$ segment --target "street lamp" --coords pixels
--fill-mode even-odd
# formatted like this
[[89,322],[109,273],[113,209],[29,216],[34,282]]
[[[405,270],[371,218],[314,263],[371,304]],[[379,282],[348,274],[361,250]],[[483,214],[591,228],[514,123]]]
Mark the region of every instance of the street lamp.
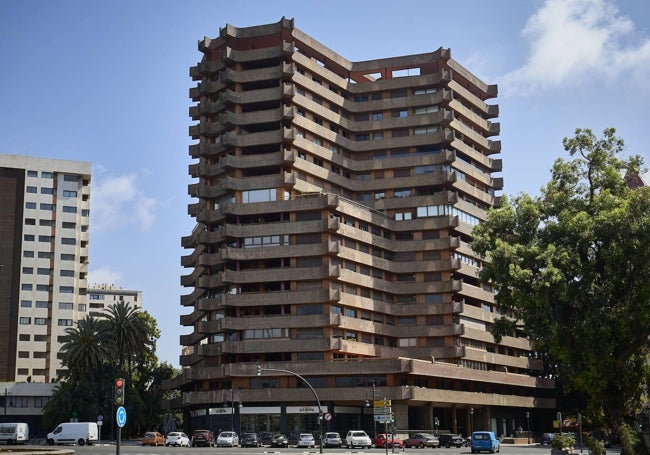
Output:
[[263,371],[280,372],[290,374],[296,377],[302,381],[305,385],[309,387],[315,398],[317,403],[318,411],[319,426],[320,446],[319,450],[322,455],[323,451],[323,436],[322,425],[323,415],[320,400],[316,392],[310,383],[303,377],[297,373],[290,370],[269,368],[262,368],[259,364],[257,367],[257,377],[261,376],[262,372]]
[[526,411],[527,426],[528,444],[530,444],[530,412],[528,411]]
[[474,420],[474,408],[470,408],[470,437],[473,432],[474,423],[473,418]]
[[8,399],[9,401],[8,397],[13,395],[10,392],[9,393],[7,388],[5,388],[4,395],[4,410],[5,422],[6,420],[7,413]]
[[371,407],[372,409],[372,413],[373,425],[374,431],[373,438],[376,438],[377,434],[377,422],[375,418],[375,411],[374,406],[376,394],[376,380],[372,380],[372,404],[368,403],[368,400],[366,400],[366,407]]

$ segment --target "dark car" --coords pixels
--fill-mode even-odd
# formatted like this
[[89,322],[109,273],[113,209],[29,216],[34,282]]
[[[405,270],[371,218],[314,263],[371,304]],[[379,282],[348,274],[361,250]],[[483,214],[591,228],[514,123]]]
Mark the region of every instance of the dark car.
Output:
[[449,448],[453,446],[457,448],[463,447],[465,444],[465,438],[459,435],[455,434],[440,434],[438,437],[439,442],[439,446],[442,447]]
[[288,438],[284,435],[280,434],[275,434],[272,438],[270,443],[271,447],[281,447],[287,448],[289,444]]
[[215,443],[213,431],[209,430],[195,430],[192,435],[191,440],[191,446],[194,447],[200,446],[213,447]]
[[427,433],[417,433],[404,441],[404,447],[407,448],[415,447],[416,448],[435,447],[439,447],[439,441],[437,437],[431,434]]
[[272,439],[274,435],[274,433],[270,432],[261,432],[260,435],[262,445],[271,445]]
[[262,443],[260,436],[256,433],[244,433],[240,439],[240,447],[261,447]]

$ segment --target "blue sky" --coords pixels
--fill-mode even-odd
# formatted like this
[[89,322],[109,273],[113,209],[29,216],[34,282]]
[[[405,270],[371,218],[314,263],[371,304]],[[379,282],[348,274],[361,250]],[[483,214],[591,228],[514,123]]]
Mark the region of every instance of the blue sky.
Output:
[[216,37],[220,28],[228,24],[241,27],[277,22],[282,16],[295,19],[295,26],[351,61],[429,52],[442,47],[451,48],[452,57],[486,82],[499,85],[499,96],[504,187],[503,194],[535,193],[548,181],[553,160],[567,157],[561,145],[562,137],[573,135],[575,128],[591,128],[599,135],[605,127],[614,127],[627,144],[627,153],[650,157],[646,134],[650,126],[650,17],[646,0],[451,0],[379,0],[281,1],[149,0],[71,1],[6,0],[0,3],[0,152],[92,162],[90,270],[89,283],[110,283],[144,292],[144,307],[156,318],[163,335],[158,344],[158,358],[178,367],[180,351],[179,336],[190,331],[179,324],[179,316],[191,312],[180,305],[180,295],[191,291],[180,286],[180,276],[191,272],[180,267],[180,256],[189,253],[180,247],[180,238],[190,233],[194,222],[187,214],[189,174],[188,135],[191,80],[188,69],[202,58],[196,43],[205,36]]

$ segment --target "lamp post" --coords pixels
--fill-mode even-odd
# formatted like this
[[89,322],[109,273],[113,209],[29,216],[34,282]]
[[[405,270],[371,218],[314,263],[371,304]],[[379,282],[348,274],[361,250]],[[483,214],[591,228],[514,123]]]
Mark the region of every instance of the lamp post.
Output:
[[376,380],[372,380],[372,403],[366,403],[366,406],[372,408],[372,413],[373,425],[374,431],[373,438],[376,438],[377,434],[377,422],[375,418],[375,410],[374,406],[376,394]]
[[474,408],[470,408],[470,437],[473,432],[474,423],[473,419],[474,413]]
[[268,368],[262,368],[259,364],[257,367],[257,377],[261,376],[262,371],[266,371],[279,372],[290,374],[298,378],[306,384],[312,392],[316,400],[318,409],[318,413],[320,442],[320,453],[323,454],[323,441],[322,422],[323,418],[321,406],[320,401],[316,392],[312,386],[305,378],[298,374],[294,372],[289,370]]
[[7,390],[9,389],[5,388],[4,395],[4,412],[5,420],[6,422],[7,410],[8,402],[9,398],[8,397],[13,395]]
[[530,412],[528,411],[526,411],[527,426],[528,444],[530,444]]

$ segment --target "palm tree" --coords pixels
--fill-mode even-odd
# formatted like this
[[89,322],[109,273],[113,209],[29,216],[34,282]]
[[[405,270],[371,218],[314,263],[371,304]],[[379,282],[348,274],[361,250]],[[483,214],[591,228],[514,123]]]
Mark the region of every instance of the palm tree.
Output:
[[117,359],[117,367],[118,371],[124,371],[129,373],[129,377],[132,377],[133,362],[143,358],[150,351],[152,342],[149,337],[149,331],[141,312],[123,301],[120,301],[110,306],[109,306],[106,312],[100,316],[102,319],[100,323],[106,330],[110,332],[111,341],[116,351]]
[[91,316],[87,315],[84,319],[78,320],[75,327],[66,328],[66,340],[61,349],[63,357],[62,361],[63,365],[68,367],[68,374],[72,380],[94,379],[107,359],[113,358],[115,352],[113,346],[110,342],[109,333],[103,325],[96,319]]

